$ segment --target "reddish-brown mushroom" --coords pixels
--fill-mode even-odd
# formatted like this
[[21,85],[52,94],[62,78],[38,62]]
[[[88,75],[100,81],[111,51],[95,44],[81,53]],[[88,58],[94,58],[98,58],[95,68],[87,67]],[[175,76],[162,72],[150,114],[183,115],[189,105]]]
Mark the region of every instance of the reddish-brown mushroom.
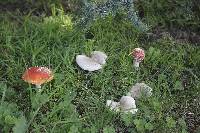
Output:
[[27,69],[24,73],[22,77],[23,80],[29,83],[37,85],[36,86],[36,88],[41,88],[41,85],[44,83],[51,81],[53,78],[53,74],[51,70],[46,67],[31,67]]
[[143,49],[139,48],[135,48],[132,52],[132,56],[134,57],[134,65],[137,69],[139,67],[139,63],[143,60],[144,60],[145,54]]

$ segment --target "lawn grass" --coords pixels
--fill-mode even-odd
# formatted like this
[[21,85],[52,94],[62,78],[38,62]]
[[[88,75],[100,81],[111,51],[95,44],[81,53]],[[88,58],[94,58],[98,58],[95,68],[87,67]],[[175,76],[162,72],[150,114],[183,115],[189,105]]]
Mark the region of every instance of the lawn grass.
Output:
[[[73,133],[80,132],[103,132],[107,133],[116,132],[147,132],[164,133],[185,132],[198,129],[199,124],[200,108],[199,104],[200,100],[199,93],[200,79],[199,75],[200,67],[200,46],[188,43],[179,43],[171,37],[166,35],[160,39],[149,42],[142,42],[138,39],[145,37],[129,23],[122,20],[121,21],[108,17],[104,20],[98,20],[92,25],[88,31],[77,29],[70,15],[59,14],[48,17],[19,16],[18,19],[13,21],[13,17],[1,16],[0,37],[0,79],[1,83],[0,90],[1,101],[0,110],[0,132],[19,131],[36,132],[69,132]],[[138,113],[134,115],[112,112],[105,106],[106,100],[111,99],[118,101],[122,95],[126,95],[129,89],[137,82],[144,82],[153,88],[153,96],[149,98],[144,98],[137,101]],[[32,85],[25,83],[21,78],[25,69],[32,66],[45,66],[50,67],[53,71],[55,76],[53,81],[43,85],[41,93]],[[87,72],[80,69],[75,62],[76,55],[84,53],[89,55],[92,50],[97,50],[104,51],[108,56],[107,62],[105,66],[102,70],[95,72]],[[128,54],[136,47],[141,47],[145,50],[146,56],[144,62],[142,62],[139,72],[135,71],[132,64],[133,58]],[[87,38],[86,33],[92,34],[92,37]],[[188,117],[196,120],[196,123],[190,121]],[[193,113],[192,115],[187,115]]]
[[167,28],[169,30],[178,29],[176,30],[192,31],[199,32],[199,22],[200,16],[199,12],[200,10],[199,5],[199,1],[195,1],[191,0],[192,1],[182,0],[176,0],[172,1],[162,0],[140,0],[142,1],[138,1],[136,5],[137,6],[139,10],[141,15],[140,16],[144,18],[147,24],[149,24],[153,27],[159,26],[163,28]]

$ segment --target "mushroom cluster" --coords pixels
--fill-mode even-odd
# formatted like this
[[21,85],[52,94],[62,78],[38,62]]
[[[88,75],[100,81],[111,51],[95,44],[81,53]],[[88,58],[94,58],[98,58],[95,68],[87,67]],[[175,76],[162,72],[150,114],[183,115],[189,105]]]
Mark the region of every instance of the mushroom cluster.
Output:
[[107,100],[106,105],[106,106],[110,108],[110,110],[115,111],[120,111],[126,113],[131,112],[129,113],[135,114],[138,110],[136,106],[135,99],[138,99],[142,97],[142,96],[149,97],[152,95],[152,88],[151,88],[147,85],[144,83],[136,83],[130,90],[126,96],[122,96],[119,102],[116,102],[112,100]]
[[111,100],[107,100],[106,105],[106,106],[110,108],[110,110],[116,111],[120,111],[125,113],[129,113],[129,112],[133,114],[134,114],[136,113],[138,109],[136,108],[135,99],[130,96],[122,96],[119,102],[116,102]]
[[[143,83],[136,83],[130,90],[126,96],[122,96],[119,102],[116,102],[112,100],[107,100],[106,105],[107,106],[112,110],[117,111],[121,111],[126,113],[129,112],[133,114],[135,114],[136,113],[138,109],[136,108],[135,99],[139,99],[140,98],[144,95],[144,96],[148,97],[152,95],[152,88],[151,88],[147,85]],[[53,74],[51,70],[49,68],[45,67],[29,67],[24,73],[22,77],[23,80],[31,84],[37,85],[36,86],[36,88],[41,88],[41,85],[52,80],[53,78]],[[85,55],[77,55],[76,58],[76,62],[81,69],[88,71],[95,71],[101,69],[106,62],[107,56],[104,52],[98,51],[93,51],[90,57],[89,57]],[[135,48],[131,53],[134,58],[134,65],[137,69],[139,67],[139,63],[144,59],[145,55],[144,51],[140,48]]]
[[[144,83],[136,83],[130,90],[126,96],[122,96],[119,102],[116,102],[111,100],[107,100],[106,105],[108,107],[112,110],[117,111],[121,111],[126,113],[129,112],[133,114],[135,114],[136,113],[138,109],[136,108],[135,99],[138,99],[144,96],[148,97],[152,95],[152,88],[147,85]],[[144,60],[145,54],[143,49],[139,48],[135,48],[131,53],[131,54],[134,58],[134,67],[138,70],[140,62],[142,62]]]
[[[138,100],[136,99],[142,98],[142,96],[146,97],[150,97],[152,94],[152,88],[147,85],[144,83],[136,83],[130,90],[127,94],[126,96],[122,96],[119,102],[116,102],[111,100],[107,100],[106,105],[108,107],[112,110],[117,111],[121,111],[126,113],[129,112],[133,114],[135,114],[136,113],[138,109],[136,108],[135,99]],[[140,48],[135,48],[131,53],[134,58],[134,67],[138,70],[140,62],[142,62],[144,60],[145,56],[144,50]]]

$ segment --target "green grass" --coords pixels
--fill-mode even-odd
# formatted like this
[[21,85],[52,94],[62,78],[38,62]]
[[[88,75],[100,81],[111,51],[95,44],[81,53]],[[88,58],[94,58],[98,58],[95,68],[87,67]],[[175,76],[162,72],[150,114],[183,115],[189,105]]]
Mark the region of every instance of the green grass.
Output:
[[169,0],[140,0],[142,1],[138,1],[136,5],[144,18],[144,19],[148,25],[149,23],[152,27],[156,27],[158,25],[163,28],[166,28],[166,26],[168,30],[179,29],[186,31],[190,31],[199,32],[199,20],[200,18],[199,13],[200,9],[199,5],[199,1],[176,0],[171,1]]
[[[164,37],[158,40],[143,43],[137,39],[144,36],[137,31],[128,23],[124,21],[117,22],[116,20],[108,17],[104,20],[99,20],[94,23],[88,32],[92,33],[94,38],[85,38],[85,32],[80,29],[75,28],[70,16],[62,15],[43,18],[34,18],[29,16],[21,17],[16,22],[8,17],[2,15],[0,30],[0,79],[1,83],[0,90],[1,101],[0,110],[0,130],[3,132],[13,131],[18,132],[26,131],[39,133],[40,132],[69,132],[73,133],[80,132],[103,132],[108,133],[115,132],[148,132],[163,133],[186,132],[188,129],[188,123],[185,114],[189,112],[194,113],[194,118],[198,118],[200,114],[199,98],[200,74],[199,76],[200,56],[200,47],[189,43],[178,43],[170,37]],[[135,82],[144,82],[153,88],[153,96],[148,99],[145,98],[137,102],[139,110],[137,114],[133,116],[112,112],[105,107],[106,100],[111,99],[118,101],[123,94],[124,96]],[[52,68],[55,76],[53,81],[42,86],[42,92],[40,92],[32,85],[25,83],[21,78],[25,69],[32,66],[46,66]],[[104,68],[100,71],[89,73],[82,70],[75,64],[75,56],[84,53],[88,54],[94,50],[104,51],[108,55],[108,59]],[[136,47],[141,47],[145,49],[146,55],[144,62],[142,62],[138,78],[132,64],[133,58],[128,54]]]

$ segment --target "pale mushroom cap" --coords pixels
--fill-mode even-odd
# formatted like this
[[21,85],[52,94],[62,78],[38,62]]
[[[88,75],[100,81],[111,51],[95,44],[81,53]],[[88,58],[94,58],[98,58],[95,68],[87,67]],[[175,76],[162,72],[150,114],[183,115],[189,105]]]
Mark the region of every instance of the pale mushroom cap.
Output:
[[120,106],[122,111],[128,111],[132,109],[136,109],[136,106],[134,98],[133,98],[130,96],[122,96],[120,100]]
[[132,52],[132,56],[134,57],[135,61],[140,62],[143,60],[144,60],[145,54],[144,50],[140,48],[135,48]]
[[91,71],[93,71],[98,70],[102,68],[102,65],[98,63],[92,59],[88,57],[85,55],[77,55],[76,58],[76,62],[79,66],[80,67],[84,70]]
[[53,79],[53,75],[51,71],[51,70],[46,67],[31,67],[27,69],[24,73],[22,77],[23,80],[29,83],[37,85],[40,85],[47,82],[51,81]]
[[134,114],[139,110],[136,108],[134,109],[130,109],[132,110],[125,111],[125,113],[129,113],[129,112],[133,114]]
[[91,54],[91,58],[98,63],[102,65],[106,63],[107,55],[104,53],[100,51],[93,51]]
[[137,99],[141,97],[143,95],[147,97],[151,96],[152,94],[152,88],[147,85],[144,83],[137,83],[131,88],[130,92],[129,92],[132,97]]
[[120,103],[118,102],[113,101],[111,100],[107,100],[106,102],[106,106],[110,107],[111,110],[119,111],[119,107]]

